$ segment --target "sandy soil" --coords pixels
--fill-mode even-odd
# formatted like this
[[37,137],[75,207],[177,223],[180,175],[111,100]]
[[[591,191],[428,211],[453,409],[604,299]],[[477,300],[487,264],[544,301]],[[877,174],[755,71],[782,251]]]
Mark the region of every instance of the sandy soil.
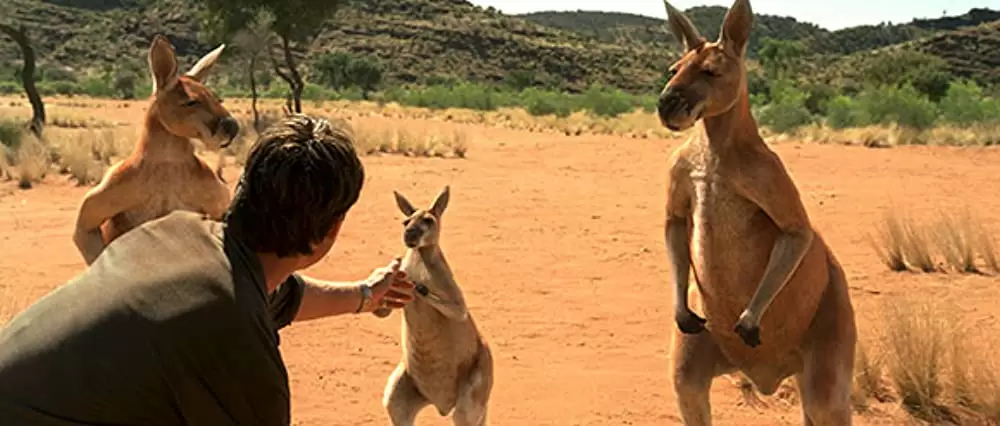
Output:
[[[363,158],[370,178],[331,255],[306,273],[335,280],[360,279],[401,251],[401,225],[390,190],[399,189],[416,203],[427,204],[443,185],[451,184],[452,196],[444,227],[443,244],[474,315],[495,353],[496,379],[490,416],[495,425],[661,425],[681,423],[668,374],[672,303],[662,236],[665,160],[680,140],[641,140],[610,137],[571,137],[469,127],[472,138],[468,159],[417,159],[392,156]],[[932,218],[938,210],[969,203],[992,230],[1000,230],[1000,196],[995,192],[1000,149],[912,147],[886,149],[790,144],[774,146],[798,184],[811,217],[847,270],[862,335],[875,327],[880,304],[908,295],[952,303],[968,323],[968,331],[984,349],[997,344],[1000,288],[995,277],[887,272],[865,240],[883,210],[895,201],[919,218]],[[291,377],[295,425],[386,425],[380,402],[386,379],[400,358],[398,313],[382,321],[372,316],[333,318],[294,325],[283,332],[282,349]],[[0,290],[7,306],[24,306],[82,270],[83,265],[71,241],[71,225],[83,189],[56,175],[34,189],[20,192],[9,182],[0,187]],[[799,424],[799,409],[793,402],[770,398],[770,407],[758,410],[741,405],[738,391],[726,378],[718,378],[712,390],[716,425]],[[856,424],[906,424],[889,404],[856,419]],[[426,426],[451,424],[428,407],[417,420]],[[227,175],[232,183],[239,170],[229,168]]]

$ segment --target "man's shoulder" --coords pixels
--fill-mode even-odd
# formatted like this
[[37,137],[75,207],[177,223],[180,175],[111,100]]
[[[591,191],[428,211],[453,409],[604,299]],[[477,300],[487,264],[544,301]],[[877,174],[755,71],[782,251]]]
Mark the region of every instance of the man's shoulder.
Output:
[[119,238],[108,246],[108,250],[113,250],[117,247],[126,248],[131,252],[153,251],[158,252],[174,250],[186,251],[204,249],[221,249],[222,228],[221,223],[213,220],[201,214],[188,211],[173,211],[159,218],[145,222]]
[[209,233],[218,233],[221,228],[221,223],[212,219],[205,214],[184,210],[175,210],[159,218],[145,222],[138,227],[143,228],[166,228],[171,229],[184,228],[188,228],[206,231]]
[[146,222],[124,234],[108,245],[91,269],[108,270],[131,276],[133,280],[158,277],[162,275],[206,275],[216,279],[226,277],[229,267],[223,248],[220,223],[208,219],[197,213],[185,211],[174,211],[162,217]]

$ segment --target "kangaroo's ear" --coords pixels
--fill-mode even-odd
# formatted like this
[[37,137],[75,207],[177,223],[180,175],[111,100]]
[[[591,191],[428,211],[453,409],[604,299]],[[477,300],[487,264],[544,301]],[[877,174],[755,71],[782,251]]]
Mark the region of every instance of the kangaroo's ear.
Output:
[[719,40],[725,49],[731,49],[732,52],[744,57],[750,36],[750,32],[753,24],[753,13],[750,5],[749,0],[736,0],[729,10],[728,10],[721,28]]
[[223,44],[202,57],[186,74],[196,80],[203,83],[210,72],[224,49],[227,45]]
[[696,49],[706,42],[705,40],[690,20],[680,11],[671,5],[668,1],[664,0],[664,4],[668,15],[668,23],[671,31],[675,38],[682,44],[686,51],[692,50]]
[[408,217],[412,215],[416,210],[410,202],[405,196],[394,190],[393,193],[398,207],[402,213]]
[[178,79],[178,66],[174,50],[169,42],[163,35],[156,35],[152,41],[148,55],[149,70],[151,74],[154,94],[160,91],[169,89]]
[[435,217],[441,217],[447,207],[449,201],[450,195],[450,186],[445,186],[441,192],[437,196],[430,210]]

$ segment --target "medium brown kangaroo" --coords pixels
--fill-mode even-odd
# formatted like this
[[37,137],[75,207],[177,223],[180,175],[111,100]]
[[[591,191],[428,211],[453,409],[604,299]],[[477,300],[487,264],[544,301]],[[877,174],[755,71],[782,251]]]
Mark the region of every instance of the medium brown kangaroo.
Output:
[[417,286],[419,297],[403,308],[402,331],[402,359],[388,379],[383,396],[383,404],[393,426],[412,426],[419,411],[432,403],[442,417],[451,413],[453,424],[460,426],[480,426],[486,424],[487,407],[493,383],[493,360],[490,348],[480,333],[467,309],[464,298],[439,245],[441,219],[449,200],[450,189],[446,186],[436,198],[430,209],[416,209],[403,195],[394,191],[397,205],[405,215],[403,238],[407,250],[402,261],[402,268]]
[[85,194],[79,207],[75,227],[74,242],[87,264],[91,264],[111,241],[142,223],[161,217],[175,210],[188,210],[206,214],[220,220],[230,203],[231,193],[216,171],[195,154],[195,147],[189,139],[199,139],[211,150],[218,150],[228,145],[238,134],[239,124],[223,106],[220,99],[202,83],[224,49],[224,44],[204,56],[184,75],[178,75],[178,65],[174,50],[165,37],[157,35],[152,42],[148,55],[149,68],[152,76],[153,90],[138,143],[131,155],[111,166],[99,183]]
[[[674,131],[687,130],[701,120],[700,133],[675,150],[670,157],[666,201],[666,245],[675,285],[675,324],[671,347],[674,386],[685,425],[711,425],[710,387],[715,376],[741,371],[764,395],[772,395],[784,379],[794,375],[800,388],[804,425],[851,425],[850,395],[857,329],[844,271],[829,247],[811,224],[796,187],[778,156],[764,143],[750,109],[745,61],[753,14],[748,0],[736,0],[725,16],[718,41],[707,42],[684,14],[665,2],[671,31],[684,46],[683,56],[670,68],[671,75],[659,97],[658,112],[662,125]],[[689,273],[693,272],[694,283],[689,283]]]

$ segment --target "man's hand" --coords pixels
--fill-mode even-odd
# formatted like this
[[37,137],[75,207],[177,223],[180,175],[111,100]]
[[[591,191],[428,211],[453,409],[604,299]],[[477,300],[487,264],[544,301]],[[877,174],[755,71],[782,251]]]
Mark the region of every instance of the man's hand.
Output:
[[371,306],[365,311],[376,313],[381,317],[387,316],[391,309],[401,309],[414,299],[413,292],[415,285],[407,278],[406,273],[400,270],[401,258],[395,258],[389,266],[377,269],[368,278],[367,283],[371,287],[372,295]]

